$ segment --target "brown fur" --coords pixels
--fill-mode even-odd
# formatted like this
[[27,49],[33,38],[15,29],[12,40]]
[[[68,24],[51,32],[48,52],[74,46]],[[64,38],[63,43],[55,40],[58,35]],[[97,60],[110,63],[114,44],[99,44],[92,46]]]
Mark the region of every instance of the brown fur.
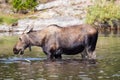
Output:
[[[46,28],[42,30],[38,31],[31,31],[27,33],[22,35],[24,41],[24,45],[19,45],[17,44],[22,44],[22,43],[21,39],[15,46],[13,50],[16,54],[20,52],[22,50],[23,50],[22,53],[24,50],[24,49],[30,46],[38,46],[42,47],[43,50],[46,55],[47,55],[48,59],[59,58],[61,58],[61,54],[66,54],[70,55],[72,54],[76,54],[84,51],[86,53],[81,54],[83,59],[84,58],[95,59],[95,54],[93,54],[95,50],[98,34],[98,33],[97,29],[89,25],[84,24],[82,25],[77,25],[66,27],[61,27],[57,25],[50,25]],[[19,48],[17,47],[24,47],[21,49],[17,49]],[[28,42],[25,42],[26,41]]]

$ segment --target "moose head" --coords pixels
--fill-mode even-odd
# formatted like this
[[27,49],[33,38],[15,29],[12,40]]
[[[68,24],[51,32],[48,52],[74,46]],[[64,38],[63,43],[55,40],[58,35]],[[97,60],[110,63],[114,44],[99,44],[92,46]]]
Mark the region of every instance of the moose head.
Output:
[[14,54],[22,54],[20,55],[24,54],[24,50],[27,48],[29,48],[30,52],[31,50],[30,39],[28,35],[28,33],[32,32],[33,30],[33,29],[32,27],[29,31],[25,32],[27,28],[28,30],[28,27],[27,27],[20,36],[18,42],[14,45],[13,50]]

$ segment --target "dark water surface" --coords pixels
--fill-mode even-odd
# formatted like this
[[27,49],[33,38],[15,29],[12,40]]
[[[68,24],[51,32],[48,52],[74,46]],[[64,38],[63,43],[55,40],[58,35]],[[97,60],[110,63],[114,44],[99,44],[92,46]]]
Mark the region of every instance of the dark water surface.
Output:
[[46,56],[41,52],[40,48],[36,47],[34,47],[32,48],[32,52],[30,52],[27,50],[26,50],[24,55],[22,56],[18,56],[20,55],[15,56],[12,51],[12,48],[16,41],[18,37],[19,36],[0,36],[0,80],[120,80],[120,34],[115,32],[109,33],[106,32],[105,34],[100,34],[98,41],[96,50],[97,56],[97,62],[98,63],[94,64],[85,63],[80,60],[81,58],[81,56],[79,54],[70,56],[63,55],[64,59],[60,61],[50,62],[46,61]]

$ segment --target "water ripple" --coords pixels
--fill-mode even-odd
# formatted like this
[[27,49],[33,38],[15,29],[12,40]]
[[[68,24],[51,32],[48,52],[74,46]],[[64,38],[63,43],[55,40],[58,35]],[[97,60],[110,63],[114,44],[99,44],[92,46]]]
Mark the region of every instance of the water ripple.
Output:
[[0,59],[0,63],[7,63],[5,64],[13,63],[17,63],[22,61],[25,62],[38,61],[40,61],[45,59],[47,58],[33,58],[27,57],[29,58],[22,58],[15,57],[11,58],[2,58]]

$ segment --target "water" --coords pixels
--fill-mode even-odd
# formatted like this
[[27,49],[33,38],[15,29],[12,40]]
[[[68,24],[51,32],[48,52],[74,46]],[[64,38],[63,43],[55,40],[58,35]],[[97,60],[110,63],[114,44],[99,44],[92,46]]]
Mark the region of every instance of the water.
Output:
[[29,50],[26,50],[24,55],[22,56],[18,56],[20,55],[15,56],[12,51],[12,48],[15,43],[16,39],[17,41],[18,36],[0,36],[0,80],[120,80],[120,33],[115,34],[117,33],[114,32],[110,33],[107,32],[106,34],[100,34],[99,37],[96,50],[97,56],[97,62],[98,63],[94,64],[85,63],[80,60],[81,58],[81,57],[78,53],[78,55],[69,56],[63,55],[63,60],[59,61],[51,62],[46,61],[46,56],[42,53],[40,48],[36,47],[34,47],[32,48],[32,52],[29,52]]

